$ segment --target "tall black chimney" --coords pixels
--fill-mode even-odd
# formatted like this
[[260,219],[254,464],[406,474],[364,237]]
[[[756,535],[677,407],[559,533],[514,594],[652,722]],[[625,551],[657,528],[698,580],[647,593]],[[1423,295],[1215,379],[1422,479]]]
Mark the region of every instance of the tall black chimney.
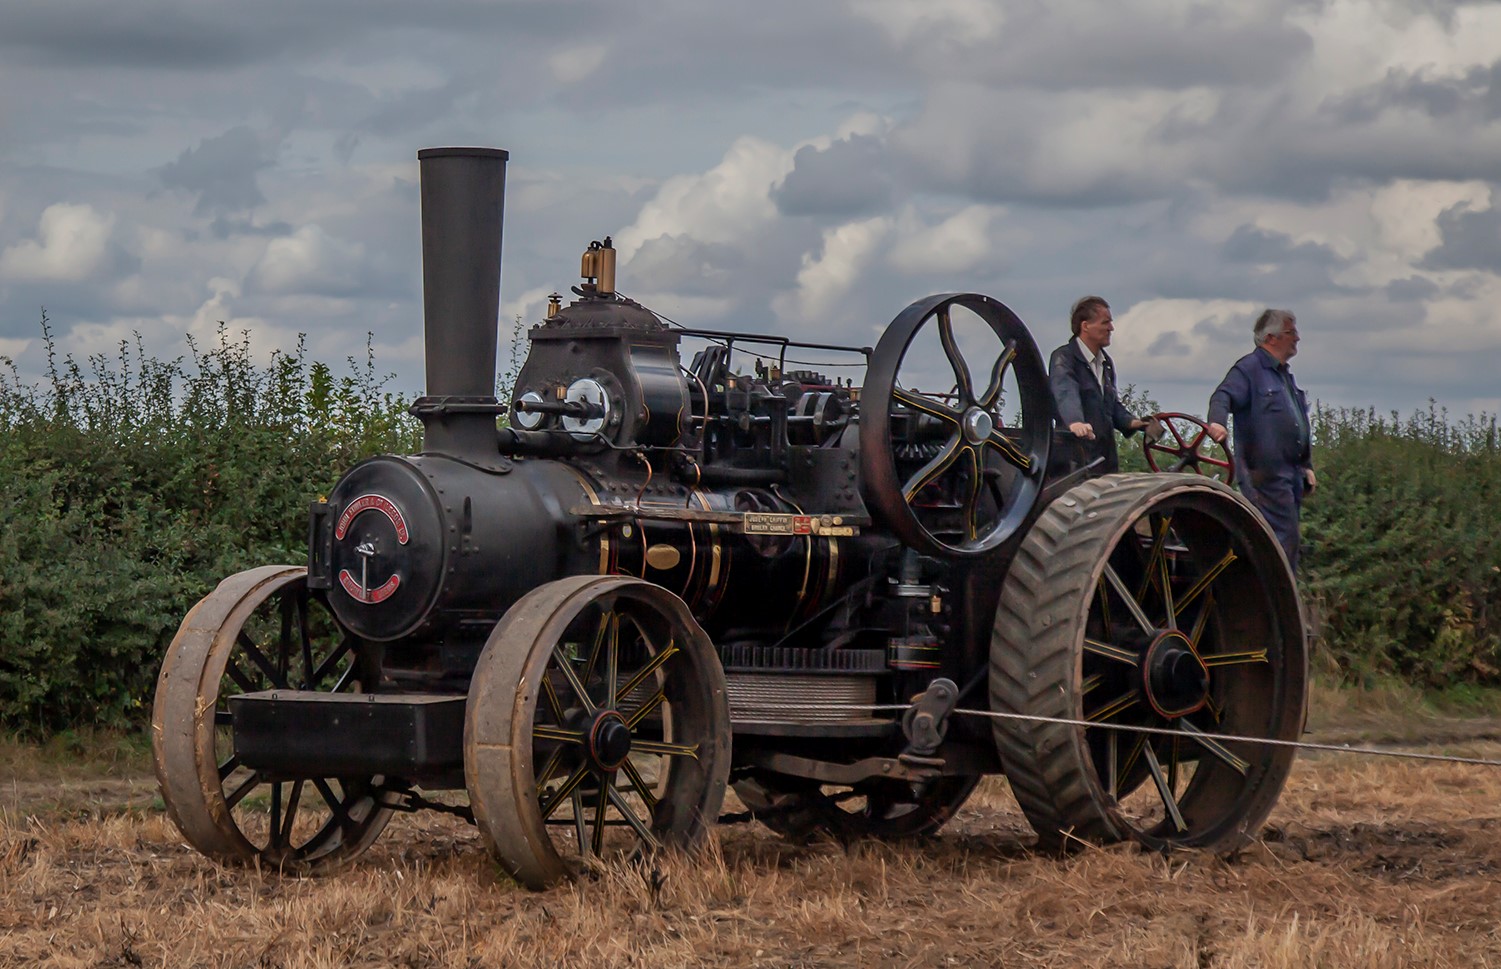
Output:
[[500,409],[495,397],[501,248],[507,151],[492,148],[446,147],[419,150],[424,293],[426,392],[411,408],[424,422],[423,451],[449,453],[488,464],[497,459],[496,416]]

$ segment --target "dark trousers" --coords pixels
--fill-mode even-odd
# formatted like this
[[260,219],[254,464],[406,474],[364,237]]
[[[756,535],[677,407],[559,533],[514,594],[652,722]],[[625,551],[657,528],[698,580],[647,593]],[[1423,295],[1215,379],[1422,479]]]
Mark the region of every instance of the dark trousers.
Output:
[[1299,524],[1301,503],[1304,495],[1305,481],[1303,469],[1293,466],[1273,470],[1253,469],[1241,482],[1241,490],[1261,512],[1283,548],[1291,567],[1296,571],[1298,566],[1300,541]]

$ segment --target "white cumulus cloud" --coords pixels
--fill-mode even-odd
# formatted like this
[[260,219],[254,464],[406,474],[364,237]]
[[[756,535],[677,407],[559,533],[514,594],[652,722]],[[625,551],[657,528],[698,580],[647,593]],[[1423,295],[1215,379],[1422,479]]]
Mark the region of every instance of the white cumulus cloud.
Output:
[[991,251],[989,232],[995,209],[982,205],[971,205],[934,226],[925,226],[910,208],[900,221],[896,240],[888,257],[889,264],[900,271],[913,274],[928,273],[962,272],[978,266]]
[[360,269],[365,260],[364,245],[332,237],[317,224],[309,224],[298,229],[293,235],[271,240],[260,259],[251,272],[251,277],[259,288],[271,293],[286,294],[301,292],[325,294],[347,293],[356,287]]
[[45,209],[40,218],[36,238],[17,243],[0,253],[0,276],[11,280],[74,282],[86,279],[104,263],[115,220],[113,215],[101,214],[87,204],[56,203]]
[[787,294],[777,300],[775,309],[785,320],[806,325],[825,316],[837,316],[837,303],[851,288],[870,264],[880,245],[892,230],[893,220],[887,216],[845,224],[825,231],[822,238],[822,247],[818,254],[806,253],[797,276],[797,289],[789,298]]

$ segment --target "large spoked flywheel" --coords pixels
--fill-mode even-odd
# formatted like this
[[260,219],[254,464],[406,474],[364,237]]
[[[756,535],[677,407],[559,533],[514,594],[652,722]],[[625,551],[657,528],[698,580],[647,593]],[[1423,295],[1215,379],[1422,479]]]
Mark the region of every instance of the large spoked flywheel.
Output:
[[580,576],[549,582],[521,598],[497,624],[474,670],[466,711],[464,771],[476,822],[491,852],[519,882],[538,889],[609,861],[696,846],[719,815],[729,771],[730,729],[726,686],[718,655],[680,598],[657,585],[624,576]]
[[[1006,579],[994,626],[990,681],[992,710],[1087,722],[1089,726],[1002,719],[992,722],[1009,783],[1045,848],[1132,838],[1153,847],[1192,846],[1229,851],[1254,835],[1273,807],[1293,762],[1293,748],[1210,738],[1205,734],[1296,740],[1303,724],[1307,671],[1303,615],[1290,569],[1272,533],[1244,499],[1219,481],[1187,475],[1111,475],[1080,484],[1050,505],[1027,534]],[[1131,727],[1157,728],[1165,735],[1131,731]]]
[[990,553],[1016,534],[1036,503],[1047,464],[1052,405],[1041,355],[1022,321],[1002,303],[980,294],[944,294],[915,301],[888,326],[874,350],[861,396],[860,455],[865,499],[904,543],[927,555],[972,559]]

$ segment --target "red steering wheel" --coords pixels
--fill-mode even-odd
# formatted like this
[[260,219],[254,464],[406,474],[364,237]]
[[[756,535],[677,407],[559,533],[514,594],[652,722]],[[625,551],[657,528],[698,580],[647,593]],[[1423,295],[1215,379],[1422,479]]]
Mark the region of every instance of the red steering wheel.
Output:
[[1227,442],[1221,445],[1209,437],[1207,424],[1195,417],[1183,413],[1165,412],[1154,415],[1154,419],[1161,423],[1164,431],[1154,440],[1149,438],[1144,445],[1144,453],[1148,466],[1155,472],[1192,472],[1232,485],[1234,478],[1234,459]]

